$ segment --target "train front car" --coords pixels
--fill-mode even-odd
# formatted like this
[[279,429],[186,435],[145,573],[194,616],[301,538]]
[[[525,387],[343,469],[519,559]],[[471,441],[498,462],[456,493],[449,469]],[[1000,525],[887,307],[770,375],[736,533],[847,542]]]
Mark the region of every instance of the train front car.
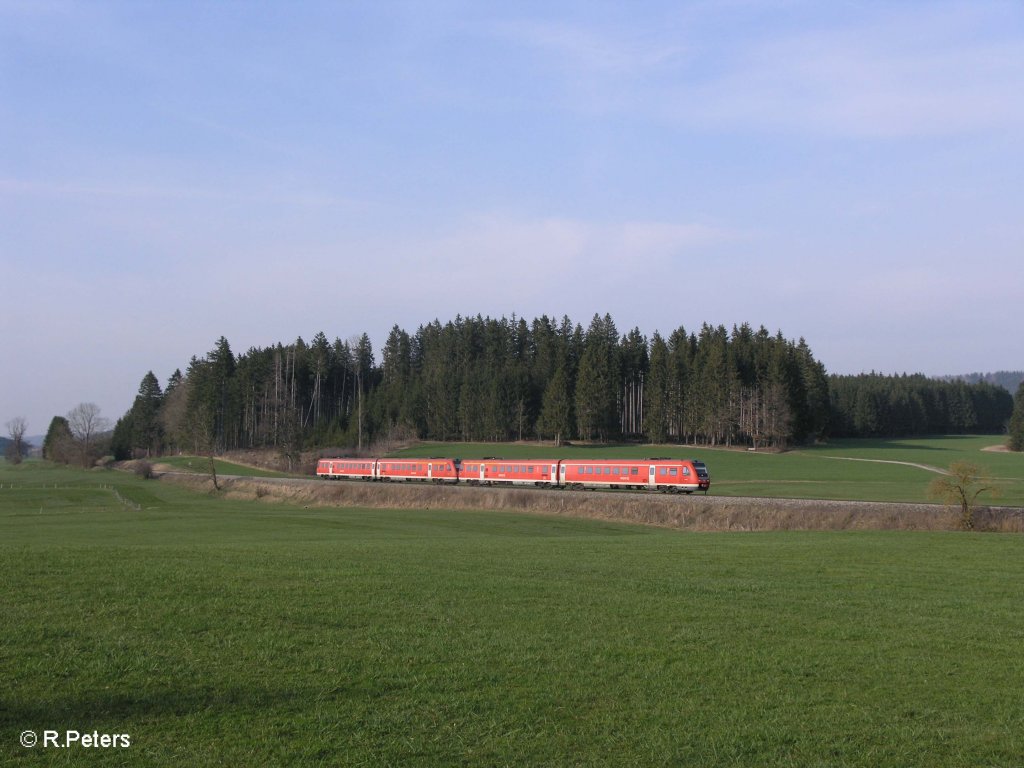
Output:
[[709,473],[705,464],[701,461],[693,458],[690,462],[696,472],[698,480],[698,487],[706,494],[710,487],[711,482]]
[[559,486],[572,489],[615,489],[659,491],[669,493],[692,493],[698,490],[707,491],[710,486],[710,479],[705,465],[701,461],[661,458],[650,459],[566,460],[559,463]]
[[710,486],[710,477],[705,464],[698,460],[688,459],[684,460],[674,459],[657,459],[651,461],[649,469],[649,487],[661,491],[675,493],[684,493],[689,494],[701,489],[706,494]]

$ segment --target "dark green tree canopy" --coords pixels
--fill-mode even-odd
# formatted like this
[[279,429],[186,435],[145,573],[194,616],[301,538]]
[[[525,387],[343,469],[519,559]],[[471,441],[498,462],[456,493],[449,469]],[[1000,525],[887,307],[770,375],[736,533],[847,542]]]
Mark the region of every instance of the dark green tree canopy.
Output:
[[595,314],[586,328],[570,319],[463,317],[421,325],[413,333],[394,325],[383,344],[379,365],[366,332],[331,342],[325,333],[235,354],[223,336],[205,356],[192,358],[184,375],[176,370],[163,393],[151,372],[144,377],[132,409],[119,428],[133,451],[154,451],[159,444],[196,452],[271,446],[292,457],[303,446],[357,447],[409,438],[479,441],[526,439],[642,440],[720,445],[781,446],[836,435],[884,435],[1003,430],[1013,406],[1009,394],[992,384],[939,381],[920,376],[830,377],[805,340],[793,341],[762,327],[701,325],[695,334],[682,327],[647,337],[637,327],[621,335],[610,315]]
[[1009,439],[1008,444],[1009,448],[1014,451],[1024,451],[1024,381],[1022,381],[1018,388],[1014,397],[1014,404],[1012,414],[1009,421],[1008,428]]

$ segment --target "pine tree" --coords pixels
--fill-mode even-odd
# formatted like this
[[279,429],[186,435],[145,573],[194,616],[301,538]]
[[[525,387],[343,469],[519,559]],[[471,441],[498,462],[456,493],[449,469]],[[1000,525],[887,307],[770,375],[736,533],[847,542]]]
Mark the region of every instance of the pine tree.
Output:
[[560,446],[571,429],[571,402],[568,376],[565,365],[560,365],[555,372],[544,394],[541,413],[538,423],[538,430],[542,436],[550,436],[554,438],[556,447]]
[[664,443],[668,437],[669,393],[669,352],[668,345],[659,333],[655,332],[650,347],[649,371],[643,387],[643,425],[649,441],[655,443]]
[[1022,381],[1014,397],[1014,405],[1008,428],[1009,436],[1009,449],[1015,451],[1024,451],[1024,381]]
[[61,416],[55,416],[51,421],[42,448],[44,458],[52,462],[68,464],[72,459],[73,440],[68,420]]
[[153,372],[149,370],[142,380],[130,414],[130,424],[122,426],[128,430],[131,447],[144,451],[147,457],[157,454],[162,450],[162,425],[159,418],[159,412],[164,397],[158,381]]

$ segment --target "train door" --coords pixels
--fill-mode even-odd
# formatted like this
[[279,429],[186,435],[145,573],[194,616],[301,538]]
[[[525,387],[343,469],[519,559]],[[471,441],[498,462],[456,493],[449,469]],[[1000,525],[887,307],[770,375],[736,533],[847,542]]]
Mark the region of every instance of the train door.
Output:
[[653,489],[657,487],[656,468],[653,464],[649,468],[649,475],[648,488]]
[[566,467],[564,463],[559,463],[559,485],[565,488],[566,484]]

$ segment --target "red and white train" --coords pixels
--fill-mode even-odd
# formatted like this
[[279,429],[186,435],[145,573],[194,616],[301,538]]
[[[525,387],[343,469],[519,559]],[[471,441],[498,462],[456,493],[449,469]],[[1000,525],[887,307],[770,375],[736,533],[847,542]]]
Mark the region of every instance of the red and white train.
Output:
[[488,486],[533,486],[545,488],[590,489],[602,488],[691,493],[698,490],[707,492],[710,486],[710,477],[705,464],[697,459],[652,458],[648,459],[540,459],[530,460],[430,458],[426,459],[392,459],[388,458],[360,459],[328,458],[319,460],[316,473],[322,479],[449,483],[463,483]]

